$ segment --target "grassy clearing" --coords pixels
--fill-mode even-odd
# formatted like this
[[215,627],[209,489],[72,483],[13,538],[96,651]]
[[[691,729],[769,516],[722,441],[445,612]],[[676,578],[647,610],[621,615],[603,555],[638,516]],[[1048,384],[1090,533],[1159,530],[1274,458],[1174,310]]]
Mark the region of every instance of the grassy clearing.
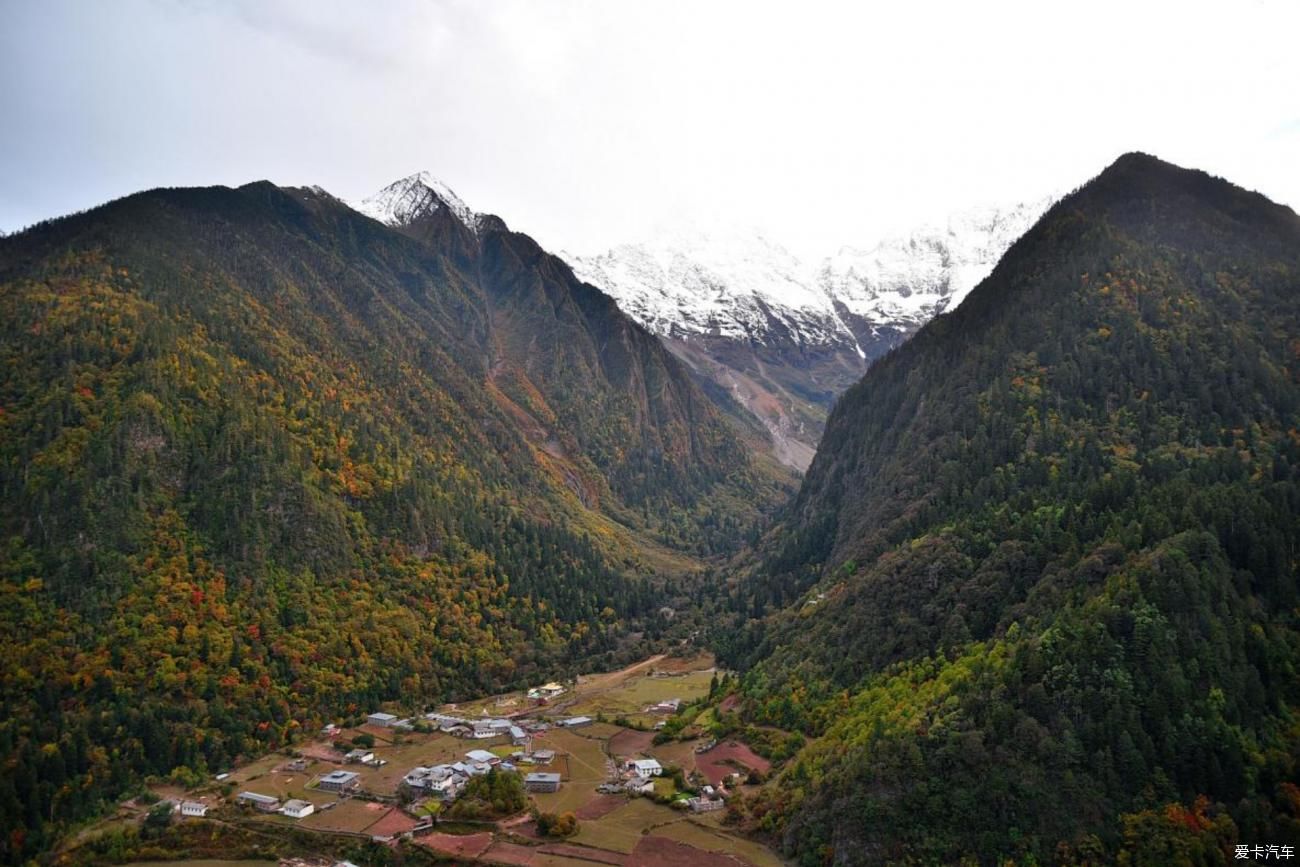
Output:
[[566,709],[567,713],[590,715],[603,714],[608,718],[623,716],[648,726],[668,715],[646,713],[644,708],[659,702],[677,698],[687,702],[706,696],[713,674],[711,669],[686,672],[673,676],[651,676],[647,670],[629,677],[618,683],[596,690],[582,686],[578,687],[577,700]]
[[[245,790],[275,797],[281,800],[296,798],[312,801],[318,805],[336,800],[336,795],[307,788],[319,773],[329,768],[322,765],[318,765],[306,771],[295,772],[291,771],[277,772],[270,768],[239,781],[234,774],[227,782],[234,782],[234,795]],[[277,761],[272,764],[272,768],[288,760],[278,756]]]
[[604,750],[604,742],[563,730],[553,730],[546,735],[547,746],[568,754],[570,782],[603,782],[607,776],[607,765]]
[[595,795],[594,786],[581,783],[577,784],[563,783],[559,791],[552,793],[533,793],[532,797],[540,811],[561,814],[567,812],[575,812],[588,802]]
[[680,767],[688,774],[696,768],[696,755],[693,749],[702,741],[696,740],[681,742],[677,741],[650,747],[646,752],[666,766],[675,766]]
[[338,802],[336,807],[326,811],[319,811],[293,824],[310,829],[361,833],[384,815],[391,808],[387,805],[353,799]]
[[233,784],[238,787],[250,782],[263,778],[272,773],[275,768],[290,760],[279,753],[274,753],[231,771],[229,776],[225,782]]

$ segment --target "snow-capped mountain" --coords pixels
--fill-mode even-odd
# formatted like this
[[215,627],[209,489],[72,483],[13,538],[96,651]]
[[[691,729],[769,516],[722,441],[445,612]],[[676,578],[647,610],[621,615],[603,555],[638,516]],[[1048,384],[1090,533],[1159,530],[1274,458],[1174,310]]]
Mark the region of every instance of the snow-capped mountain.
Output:
[[610,293],[623,309],[655,333],[675,338],[703,335],[764,342],[792,338],[804,346],[855,342],[861,325],[854,318],[878,327],[913,329],[939,313],[955,307],[990,272],[1002,254],[1055,200],[1048,198],[1004,208],[984,207],[955,214],[939,225],[927,225],[863,248],[845,248],[817,263],[806,264],[779,245],[755,233],[678,233],[584,257],[563,253],[578,276]]
[[1049,196],[1035,201],[1006,207],[983,207],[954,214],[941,225],[923,226],[905,234],[880,241],[868,249],[845,248],[823,261],[817,271],[816,281],[828,297],[849,314],[870,323],[915,329],[937,314],[957,307],[975,286],[987,276],[1005,251],[1050,207],[1057,197]]
[[931,318],[956,307],[991,270],[1006,250],[1054,202],[1054,196],[1027,203],[973,209],[862,248],[845,248],[817,263],[805,263],[779,245],[755,233],[679,233],[589,256],[563,254],[579,277],[614,296],[622,309],[662,338],[669,347],[702,374],[726,388],[769,429],[782,461],[801,468],[810,460],[828,411],[837,395],[861,376],[870,362],[901,342]]
[[347,202],[350,207],[387,225],[403,228],[444,209],[472,231],[477,228],[480,216],[465,204],[448,186],[424,170],[394,182],[363,200]]
[[645,243],[624,245],[592,257],[566,256],[578,277],[612,295],[623,310],[660,336],[685,339],[696,335],[763,342],[791,341],[799,345],[854,344],[854,337],[839,319],[830,297],[813,282],[807,266],[781,246],[754,232],[678,232]]

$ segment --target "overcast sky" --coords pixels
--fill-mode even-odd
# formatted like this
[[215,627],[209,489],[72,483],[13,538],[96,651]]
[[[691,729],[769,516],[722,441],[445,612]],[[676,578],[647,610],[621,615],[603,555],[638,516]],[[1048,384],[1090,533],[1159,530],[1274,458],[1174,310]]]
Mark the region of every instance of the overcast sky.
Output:
[[806,255],[833,251],[973,204],[1011,202],[1077,186],[1124,151],[1137,149],[1207,170],[1300,208],[1300,4],[1289,0],[951,3],[561,2],[415,2],[217,2],[0,0],[0,229],[9,230],[147,187],[239,183],[265,178],[286,185],[318,184],[345,198],[362,196],[400,176],[428,168],[477,209],[494,212],[551,247],[589,253],[682,221],[751,225]]

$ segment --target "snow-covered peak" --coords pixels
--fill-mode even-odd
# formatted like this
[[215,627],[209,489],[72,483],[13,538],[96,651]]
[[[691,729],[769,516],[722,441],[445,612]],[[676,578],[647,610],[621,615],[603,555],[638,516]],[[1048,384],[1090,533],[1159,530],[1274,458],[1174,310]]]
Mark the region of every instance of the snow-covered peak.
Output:
[[829,299],[808,278],[808,268],[788,250],[756,233],[726,230],[679,229],[636,244],[624,244],[592,257],[563,254],[579,278],[609,293],[624,310],[655,333],[673,338],[699,334],[737,339],[760,339],[774,331],[797,343],[820,344],[854,341],[851,334],[840,326]]
[[409,225],[419,218],[433,213],[444,207],[463,224],[472,230],[476,230],[480,217],[445,184],[427,172],[421,171],[390,184],[364,200],[349,203],[354,209],[390,226],[400,227]]
[[822,262],[816,278],[822,289],[852,313],[870,321],[914,328],[941,312],[956,308],[979,282],[986,278],[1003,254],[1057,199],[1051,195],[1035,201],[1006,207],[984,206],[956,213],[941,223],[921,226],[907,233],[881,240],[869,248],[845,248]]
[[757,232],[680,229],[637,244],[624,244],[592,257],[563,254],[579,277],[612,295],[623,310],[654,332],[669,337],[712,336],[760,342],[787,341],[810,347],[849,345],[861,356],[866,342],[882,329],[907,334],[940,312],[955,308],[990,271],[1008,247],[1036,221],[1055,198],[1006,207],[980,207],[957,213],[937,224],[925,226],[862,248],[846,248],[816,264],[804,263],[786,249]]

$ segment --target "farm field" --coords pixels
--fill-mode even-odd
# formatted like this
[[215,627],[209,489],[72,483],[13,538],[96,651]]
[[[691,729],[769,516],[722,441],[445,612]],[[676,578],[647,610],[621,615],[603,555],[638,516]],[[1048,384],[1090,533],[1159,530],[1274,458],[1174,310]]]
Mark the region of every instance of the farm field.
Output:
[[669,838],[657,835],[646,835],[632,855],[624,862],[626,867],[735,867],[748,862],[733,853],[714,852],[695,848]]
[[622,865],[627,858],[620,853],[608,852],[583,846],[566,843],[549,843],[537,850],[548,855],[556,855],[588,862],[593,862],[615,865]]
[[696,767],[697,754],[693,750],[704,741],[699,739],[688,741],[675,741],[660,745],[653,745],[647,749],[648,754],[666,766],[676,766],[681,768],[689,775]]
[[307,829],[353,833],[362,833],[393,809],[388,805],[354,799],[338,801],[336,806],[324,811],[320,810],[305,818],[292,823]]
[[609,746],[611,754],[624,758],[632,758],[647,752],[652,747],[654,732],[643,732],[629,729],[622,730],[610,739]]
[[531,847],[505,842],[496,842],[481,856],[493,863],[511,865],[519,865],[519,867],[592,867],[592,860],[568,857],[559,854],[542,852],[540,847]]
[[435,832],[419,838],[418,843],[437,852],[458,857],[478,858],[493,843],[493,835],[486,832],[468,835],[457,835]]
[[700,850],[734,854],[742,857],[757,867],[781,867],[782,863],[769,849],[749,840],[733,836],[724,832],[698,824],[693,818],[683,818],[672,823],[655,828],[654,834],[681,842]]
[[608,775],[607,757],[604,751],[604,741],[573,732],[562,730],[551,730],[544,739],[548,747],[568,755],[569,777],[570,782],[602,782]]
[[713,785],[717,785],[726,777],[738,771],[743,774],[752,769],[765,774],[770,771],[771,763],[755,753],[746,744],[731,740],[727,740],[707,752],[694,755],[697,768]]
[[681,813],[643,798],[637,798],[599,819],[580,822],[578,834],[572,839],[577,843],[627,854],[631,854],[638,844],[646,830],[681,818]]

